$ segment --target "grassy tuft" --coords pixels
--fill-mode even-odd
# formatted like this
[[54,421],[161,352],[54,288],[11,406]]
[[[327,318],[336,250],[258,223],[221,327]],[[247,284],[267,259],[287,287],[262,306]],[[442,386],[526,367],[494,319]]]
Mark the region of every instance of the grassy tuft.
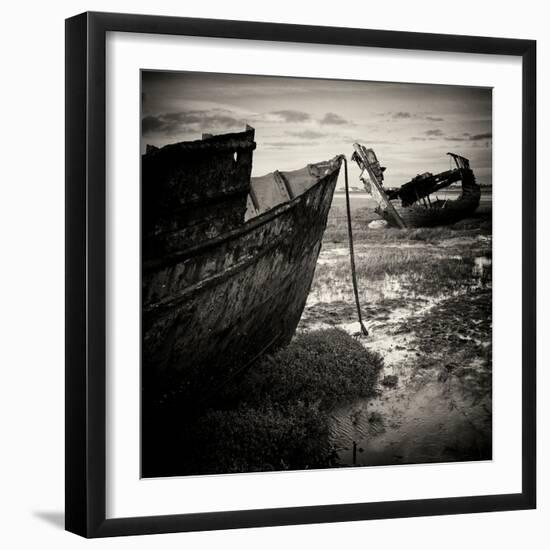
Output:
[[[373,220],[380,219],[378,215],[374,213],[373,208],[362,207],[352,210],[352,224],[354,240],[357,243],[369,243],[378,242],[382,243],[399,242],[420,242],[432,244],[437,244],[446,239],[472,237],[491,234],[492,230],[492,221],[491,214],[479,212],[468,218],[451,225],[434,227],[428,227],[401,229],[390,227],[379,229],[369,229],[368,224]],[[324,236],[324,243],[346,244],[348,239],[347,220],[345,209],[341,206],[333,206],[330,212],[326,230]]]
[[332,408],[338,401],[352,399],[368,395],[372,390],[382,363],[380,356],[366,349],[356,340],[340,329],[329,329],[297,335],[290,346],[282,349],[274,355],[265,357],[254,368],[250,369],[242,381],[236,387],[237,399],[255,407],[259,406],[267,400],[279,405],[301,401],[307,404],[316,403],[324,410]]

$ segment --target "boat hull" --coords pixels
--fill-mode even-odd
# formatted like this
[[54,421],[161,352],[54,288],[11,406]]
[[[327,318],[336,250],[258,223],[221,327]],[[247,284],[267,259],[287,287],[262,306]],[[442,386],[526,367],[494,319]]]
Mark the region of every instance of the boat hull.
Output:
[[246,210],[251,178],[253,152],[256,146],[253,128],[248,127],[245,132],[208,137],[201,140],[172,144],[159,149],[154,148],[142,157],[142,253],[144,262],[148,263],[194,245],[198,246],[205,241],[227,232],[242,225]]
[[143,272],[142,359],[142,380],[146,400],[165,401],[176,395],[194,395],[198,392],[213,391],[262,354],[290,342],[303,311],[312,280],[341,163],[337,162],[328,173],[303,194],[246,222],[242,226],[180,253],[174,253],[145,264]]
[[[436,204],[429,208],[416,204],[409,207],[405,207],[394,205],[395,208],[400,217],[407,227],[430,227],[453,224],[461,220],[474,214],[479,205],[480,199],[480,191],[476,192],[472,192],[466,197],[462,197],[455,200],[441,201],[440,205]],[[394,217],[388,212],[379,207],[374,210],[392,226],[396,225]]]

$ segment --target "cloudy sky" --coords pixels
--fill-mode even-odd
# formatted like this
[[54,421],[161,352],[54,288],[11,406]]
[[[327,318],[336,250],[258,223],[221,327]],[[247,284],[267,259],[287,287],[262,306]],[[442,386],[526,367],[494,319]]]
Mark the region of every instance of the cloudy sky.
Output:
[[[435,173],[449,168],[449,160],[445,153],[450,150],[469,158],[480,183],[492,184],[492,94],[490,89],[484,88],[336,80],[325,80],[200,73],[161,72],[143,71],[142,76],[142,152],[147,144],[162,145],[179,141],[200,139],[202,132],[215,134],[243,130],[247,123],[256,129],[257,148],[254,153],[253,175],[262,175],[275,169],[288,170],[300,168],[309,163],[325,160],[341,153],[351,156],[353,143],[358,141],[374,149],[382,165],[386,166],[386,185],[397,186],[419,173],[429,171]],[[358,170],[354,167],[351,172],[351,185],[357,185]]]

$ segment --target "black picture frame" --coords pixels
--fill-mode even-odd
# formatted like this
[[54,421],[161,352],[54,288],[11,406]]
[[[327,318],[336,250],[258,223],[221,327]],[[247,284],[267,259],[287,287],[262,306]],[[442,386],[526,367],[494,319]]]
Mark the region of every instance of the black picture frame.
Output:
[[[536,41],[526,40],[250,22],[106,13],[84,13],[66,20],[66,510],[66,530],[87,537],[96,537],[299,524],[527,509],[536,507],[536,248]],[[276,41],[519,56],[522,61],[523,118],[522,123],[522,407],[522,492],[511,494],[301,507],[106,519],[106,411],[106,242],[105,135],[106,35],[108,31]]]

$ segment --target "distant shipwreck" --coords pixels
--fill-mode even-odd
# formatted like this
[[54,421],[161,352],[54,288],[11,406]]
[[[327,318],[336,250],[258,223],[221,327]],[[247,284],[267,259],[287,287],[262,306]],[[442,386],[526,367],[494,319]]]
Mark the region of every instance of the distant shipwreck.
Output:
[[[454,153],[446,153],[454,160],[456,168],[436,174],[427,172],[419,175],[398,188],[385,188],[383,184],[385,167],[381,166],[373,150],[355,142],[352,158],[362,171],[361,178],[367,192],[375,198],[378,204],[375,211],[391,225],[403,228],[451,224],[473,214],[479,205],[481,190],[476,181],[468,159]],[[461,195],[455,200],[443,200],[431,197],[434,193],[460,181],[462,190]],[[363,175],[366,171],[368,178]]]
[[260,178],[251,178],[253,151],[256,147],[253,128],[247,126],[244,132],[213,136],[205,134],[201,140],[171,144],[161,148],[149,147],[142,157],[142,386],[149,402],[167,399],[169,394],[182,393],[188,395],[218,386],[263,354],[290,342],[303,311],[312,280],[342,159],[339,155],[330,161],[310,164],[299,170],[286,172],[276,171]]

